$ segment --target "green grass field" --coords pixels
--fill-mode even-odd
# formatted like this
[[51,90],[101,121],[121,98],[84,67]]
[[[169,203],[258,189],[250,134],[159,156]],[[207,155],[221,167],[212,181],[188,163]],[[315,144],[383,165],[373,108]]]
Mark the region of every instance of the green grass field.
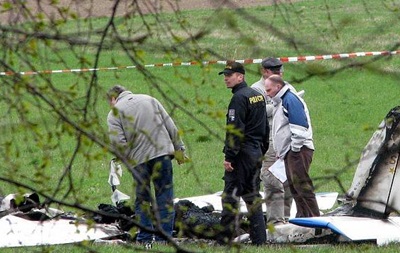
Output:
[[[114,84],[124,85],[134,92],[153,95],[162,101],[182,131],[192,162],[179,166],[174,162],[175,195],[180,198],[222,191],[223,159],[222,151],[226,108],[232,93],[226,89],[222,77],[217,74],[225,66],[220,64],[205,65],[109,70],[95,72],[46,74],[33,76],[2,76],[2,88],[0,131],[1,173],[0,196],[16,192],[37,191],[57,200],[72,205],[78,203],[95,210],[100,203],[110,203],[111,189],[108,183],[109,162],[113,155],[108,152],[106,117],[109,109],[104,92]],[[398,50],[400,1],[384,1],[340,0],[333,2],[318,0],[308,0],[291,4],[214,12],[209,10],[183,12],[179,15],[165,14],[160,16],[161,22],[150,16],[143,17],[154,33],[142,44],[127,44],[131,47],[124,51],[110,34],[107,38],[109,49],[104,49],[98,58],[98,67],[129,66],[140,64],[237,59],[258,59],[270,56],[281,57],[392,50]],[[362,150],[387,112],[399,103],[400,88],[399,55],[381,57],[369,56],[343,59],[285,63],[284,78],[300,90],[305,90],[305,100],[310,111],[316,148],[311,170],[317,192],[336,191],[342,194],[349,188]],[[8,48],[3,44],[4,59],[15,71],[67,69],[93,67],[97,51],[93,48],[75,47],[59,42],[40,41],[33,38],[18,46]],[[146,33],[139,18],[119,19],[115,23],[121,35],[136,37]],[[353,252],[392,252],[392,247],[380,248],[367,245],[359,247],[301,249],[306,252],[327,252],[327,250]],[[259,64],[246,64],[246,79],[249,85],[260,79]],[[132,178],[125,170],[119,190],[133,195]],[[251,248],[248,252],[296,251],[300,249],[289,247],[277,248],[269,247],[264,249]],[[76,21],[62,24],[60,30],[71,34],[78,26]],[[95,19],[90,21],[93,29],[102,29],[108,20]],[[125,251],[119,247],[101,246],[94,249],[103,252]],[[51,247],[52,252],[70,252],[70,247]],[[185,41],[188,34],[201,34],[195,41]],[[53,204],[55,208],[83,212],[66,206]],[[215,252],[205,246],[194,251]],[[94,35],[90,39],[96,41],[101,37]],[[72,248],[78,252],[86,249]]]

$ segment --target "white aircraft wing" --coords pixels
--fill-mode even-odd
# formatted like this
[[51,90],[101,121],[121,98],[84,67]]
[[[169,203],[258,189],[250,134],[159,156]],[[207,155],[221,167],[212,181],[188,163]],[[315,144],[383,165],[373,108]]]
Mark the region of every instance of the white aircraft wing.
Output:
[[66,244],[99,239],[105,239],[123,233],[116,226],[103,224],[86,225],[88,224],[74,223],[77,221],[66,219],[55,219],[44,221],[34,221],[25,219],[12,215],[6,215],[0,219],[0,248],[5,247],[35,246],[44,245]]
[[339,216],[327,216],[325,217],[295,218],[289,220],[289,222],[296,225],[305,227],[329,229],[335,233],[342,236],[344,241],[375,241],[379,245],[383,245],[392,242],[400,242],[400,217],[390,217],[387,219],[376,219],[365,217]]
[[[222,192],[217,192],[213,194],[182,198],[180,199],[178,198],[173,201],[177,202],[180,200],[189,200],[200,208],[207,206],[212,206],[216,212],[221,212],[222,210],[221,196]],[[316,193],[316,197],[319,208],[322,211],[328,210],[332,208],[336,202],[338,196],[338,192],[323,192],[319,193]],[[247,213],[247,208],[245,203],[241,198],[240,203],[240,213]],[[295,217],[296,211],[296,206],[294,201],[291,208],[291,217]],[[266,204],[262,204],[263,210],[266,213]],[[264,199],[264,193],[260,192],[261,195]]]

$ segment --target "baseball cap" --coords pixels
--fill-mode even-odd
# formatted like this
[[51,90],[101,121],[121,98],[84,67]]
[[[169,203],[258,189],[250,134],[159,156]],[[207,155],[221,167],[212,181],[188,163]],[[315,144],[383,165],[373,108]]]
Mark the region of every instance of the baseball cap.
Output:
[[271,57],[269,57],[264,59],[263,59],[261,63],[262,67],[265,69],[275,70],[279,70],[282,66],[283,64],[279,59]]
[[245,70],[242,64],[237,62],[228,62],[223,71],[222,71],[218,73],[219,75],[224,74],[231,74],[237,72],[243,74],[245,74]]

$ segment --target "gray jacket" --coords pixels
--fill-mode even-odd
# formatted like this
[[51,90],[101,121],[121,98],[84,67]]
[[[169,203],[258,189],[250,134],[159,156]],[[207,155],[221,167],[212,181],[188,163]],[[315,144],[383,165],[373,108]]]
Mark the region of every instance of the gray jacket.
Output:
[[109,136],[112,143],[114,145],[129,158],[134,166],[148,161],[154,158],[166,155],[173,155],[175,150],[184,150],[184,145],[178,134],[178,130],[173,121],[159,101],[151,96],[140,94],[134,94],[129,91],[124,91],[117,97],[115,107],[109,112],[107,120],[109,129]]

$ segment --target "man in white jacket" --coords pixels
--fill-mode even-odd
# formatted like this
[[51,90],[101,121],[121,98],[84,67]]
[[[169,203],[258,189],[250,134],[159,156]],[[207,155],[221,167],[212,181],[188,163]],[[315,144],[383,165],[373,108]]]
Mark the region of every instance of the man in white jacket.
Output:
[[297,210],[296,217],[314,217],[320,215],[319,208],[315,196],[313,183],[309,175],[309,170],[313,155],[314,149],[312,128],[308,109],[303,99],[293,92],[290,89],[279,75],[272,75],[265,80],[265,86],[267,95],[271,97],[274,108],[274,113],[272,129],[274,148],[277,158],[284,160],[287,179],[293,197],[295,201]]

